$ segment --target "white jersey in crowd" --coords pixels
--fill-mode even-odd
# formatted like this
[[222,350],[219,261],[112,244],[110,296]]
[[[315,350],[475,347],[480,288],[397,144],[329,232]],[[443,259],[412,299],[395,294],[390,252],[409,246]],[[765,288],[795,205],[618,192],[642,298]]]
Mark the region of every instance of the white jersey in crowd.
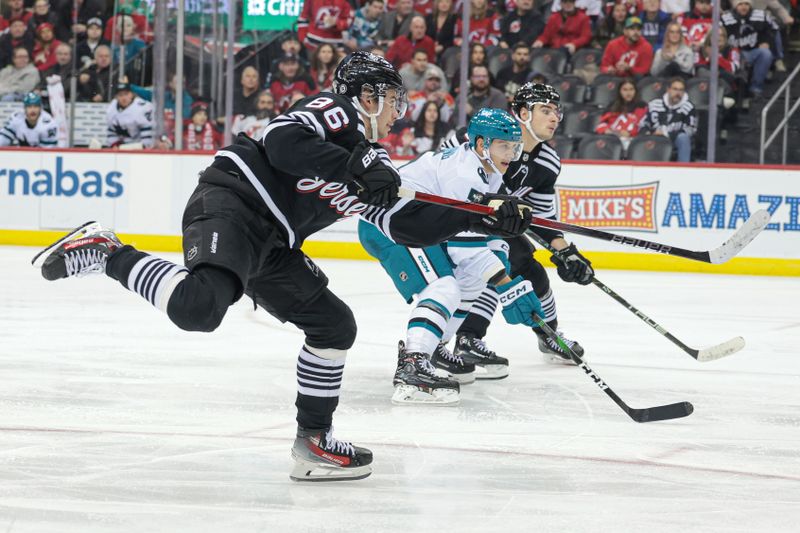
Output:
[[110,103],[106,113],[107,131],[107,145],[112,146],[129,143],[140,142],[146,147],[151,147],[153,143],[153,105],[140,97],[136,96],[130,105],[123,109],[119,108],[117,100],[113,99]]
[[58,137],[58,125],[51,115],[43,109],[36,123],[32,128],[28,125],[24,111],[19,111],[13,114],[0,131],[0,146],[9,146],[13,145],[28,146],[34,146],[48,148],[53,148],[57,147]]
[[[485,193],[497,193],[503,185],[502,174],[495,172],[487,173],[483,167],[481,160],[468,144],[464,143],[459,146],[446,149],[436,153],[428,152],[399,169],[403,187],[418,191],[461,200],[474,201],[481,201]],[[495,241],[502,243],[501,239],[471,232],[462,232],[447,242],[447,251],[456,267],[454,271],[463,291],[480,293],[489,279],[500,271],[505,269],[503,264],[493,252]]]

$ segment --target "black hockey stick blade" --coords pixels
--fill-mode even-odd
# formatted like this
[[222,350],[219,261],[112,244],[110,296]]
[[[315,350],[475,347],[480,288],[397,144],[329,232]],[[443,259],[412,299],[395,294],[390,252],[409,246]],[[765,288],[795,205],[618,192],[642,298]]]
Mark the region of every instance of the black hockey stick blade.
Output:
[[603,391],[635,422],[641,423],[674,419],[689,416],[694,410],[693,404],[687,401],[647,408],[631,408],[612,390],[608,384],[588,366],[538,314],[533,313],[533,319],[549,338],[558,344],[560,348],[569,354],[571,358],[595,383]]

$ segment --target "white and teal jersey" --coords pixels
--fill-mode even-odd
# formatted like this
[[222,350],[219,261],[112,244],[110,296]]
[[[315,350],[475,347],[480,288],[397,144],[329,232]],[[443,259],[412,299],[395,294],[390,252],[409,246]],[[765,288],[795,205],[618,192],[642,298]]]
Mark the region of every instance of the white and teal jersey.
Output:
[[0,146],[9,146],[13,145],[52,148],[57,147],[58,127],[57,123],[49,113],[42,110],[37,122],[32,127],[27,123],[25,113],[20,111],[13,114],[0,131]]

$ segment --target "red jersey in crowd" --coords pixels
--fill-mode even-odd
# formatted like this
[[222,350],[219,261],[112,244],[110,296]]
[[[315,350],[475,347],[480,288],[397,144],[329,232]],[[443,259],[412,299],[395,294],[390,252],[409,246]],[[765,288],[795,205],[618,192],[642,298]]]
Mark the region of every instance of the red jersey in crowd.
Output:
[[[342,33],[350,27],[353,16],[350,3],[346,0],[306,0],[297,22],[298,39],[312,50],[324,42],[335,44],[342,42]],[[325,22],[327,17],[333,17],[336,21],[331,25]]]
[[[497,46],[500,40],[500,19],[496,14],[492,13],[485,16],[479,19],[472,18],[470,21],[470,42],[483,44],[485,46]],[[456,23],[455,34],[456,38],[460,38],[462,34],[462,21],[459,17]]]
[[426,35],[421,39],[417,41],[412,41],[408,35],[402,35],[397,38],[388,50],[386,54],[386,59],[399,69],[406,63],[410,62],[416,49],[420,49],[425,51],[429,62],[434,63],[436,56],[435,47],[436,43],[430,36]]
[[712,20],[709,15],[700,14],[696,8],[693,12],[686,15],[682,18],[682,22],[683,32],[688,45],[693,47],[693,49],[699,49],[711,28],[711,24]]
[[[731,47],[727,47],[723,50],[720,50],[719,59],[719,67],[724,70],[732,74],[733,74],[741,67],[741,56],[739,48]],[[696,60],[696,66],[706,66],[710,65],[710,59],[701,54]]]
[[601,63],[601,72],[612,72],[617,63],[621,61],[630,66],[630,70],[625,71],[615,72],[616,74],[624,76],[631,74],[641,75],[645,75],[649,74],[653,59],[653,50],[650,44],[646,39],[642,38],[632,44],[628,42],[627,38],[623,35],[612,40],[607,45]]
[[270,91],[274,98],[276,111],[280,113],[285,111],[290,105],[292,97],[295,92],[299,92],[306,96],[311,95],[313,92],[305,80],[299,79],[288,82],[284,82],[279,79],[275,79],[270,86]]
[[536,40],[540,42],[546,47],[559,49],[567,44],[572,43],[578,49],[587,46],[592,38],[590,18],[582,10],[576,10],[572,15],[566,16],[561,12],[553,13],[548,20],[542,33]]
[[627,131],[631,137],[635,137],[638,133],[639,129],[639,125],[647,110],[647,106],[643,105],[629,112],[606,112],[601,116],[600,121],[595,130],[599,134]]
[[183,144],[185,150],[216,150],[221,146],[222,138],[220,132],[213,127],[211,123],[207,123],[198,131],[196,127],[193,123],[189,122],[185,128]]
[[36,39],[32,54],[33,63],[40,72],[44,72],[57,64],[55,52],[56,48],[62,43],[56,39],[52,39],[47,49],[44,48],[39,40]]

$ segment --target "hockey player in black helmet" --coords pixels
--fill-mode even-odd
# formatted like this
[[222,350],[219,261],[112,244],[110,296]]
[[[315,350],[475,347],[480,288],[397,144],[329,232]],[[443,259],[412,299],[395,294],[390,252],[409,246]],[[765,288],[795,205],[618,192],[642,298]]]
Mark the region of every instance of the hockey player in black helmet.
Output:
[[371,472],[372,452],[333,437],[332,416],[336,408],[346,355],[355,340],[356,326],[352,311],[327,286],[327,276],[301,250],[304,239],[342,218],[355,215],[378,217],[397,242],[413,246],[431,246],[465,230],[520,234],[528,226],[514,198],[503,203],[492,216],[480,216],[442,207],[396,199],[400,177],[384,150],[372,142],[384,136],[406,109],[400,76],[386,60],[362,51],[345,58],[335,73],[336,92],[324,92],[304,98],[269,123],[258,141],[240,134],[233,144],[218,151],[211,165],[201,173],[198,184],[185,209],[182,221],[184,266],[123,245],[114,233],[95,222],[84,224],[38,254],[33,261],[47,280],[103,273],[145,298],[182,330],[207,332],[217,329],[229,307],[244,294],[281,321],[292,323],[306,334],[297,359],[297,433],[292,452],[296,464],[289,477],[297,481],[330,481],[366,478]]
[[[556,203],[555,184],[561,169],[560,158],[556,152],[547,142],[554,136],[562,116],[559,93],[549,84],[527,83],[519,88],[511,104],[512,113],[523,127],[523,155],[513,163],[503,177],[508,193],[521,198],[525,203],[532,205],[536,216],[556,219]],[[484,361],[497,363],[498,356],[488,348],[483,339],[497,304],[497,294],[487,289],[478,299],[471,313],[458,331],[454,353],[479,366]],[[533,257],[534,248],[525,236],[507,239],[512,276],[520,275],[531,282],[541,302],[549,326],[557,331],[558,323],[555,301],[545,268]],[[556,265],[558,275],[565,281],[584,285],[590,283],[594,275],[591,262],[582,255],[573,244],[566,241],[560,232],[545,228],[531,227],[534,232],[548,242],[557,251],[550,259]],[[539,329],[534,328],[538,341],[538,346],[546,362],[574,364],[571,358]],[[565,341],[579,356],[583,356],[585,350],[575,341],[567,338],[560,332]],[[500,358],[507,366],[507,358]],[[496,364],[487,368],[500,368]],[[490,372],[487,378],[494,377]],[[501,371],[499,377],[505,377]]]

